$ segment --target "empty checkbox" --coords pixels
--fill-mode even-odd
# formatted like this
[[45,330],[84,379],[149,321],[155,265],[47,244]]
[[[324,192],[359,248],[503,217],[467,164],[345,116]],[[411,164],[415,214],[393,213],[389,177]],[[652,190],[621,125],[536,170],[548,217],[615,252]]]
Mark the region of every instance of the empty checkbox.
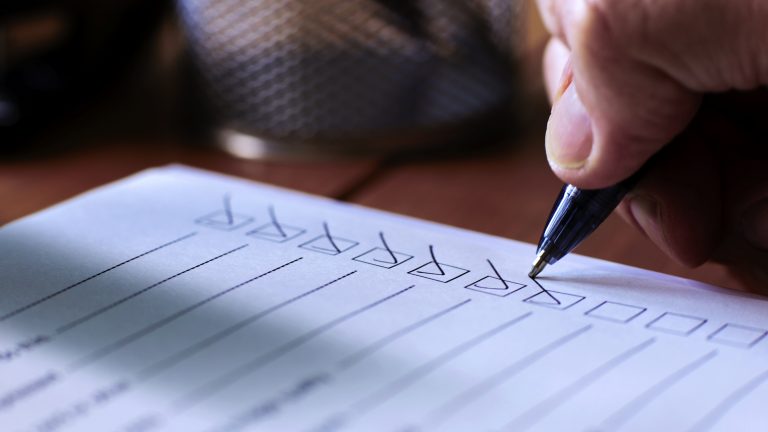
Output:
[[212,228],[227,231],[231,231],[239,228],[251,222],[254,219],[245,215],[220,210],[199,218],[195,222],[197,224]]
[[408,272],[409,274],[436,281],[446,283],[450,282],[470,272],[469,270],[445,264],[433,262],[428,262]]
[[321,235],[307,242],[300,245],[299,247],[321,253],[332,255],[337,255],[346,251],[356,246],[358,242],[334,236]]
[[753,346],[768,335],[768,331],[758,328],[727,323],[707,337],[710,341],[722,344],[743,348],[749,348]]
[[277,225],[273,223],[268,223],[248,232],[247,235],[253,237],[278,243],[286,242],[299,236],[305,232],[305,230],[300,228],[281,224]]
[[374,248],[358,256],[353,258],[353,260],[380,267],[389,269],[394,267],[413,258],[413,256],[404,253],[396,252],[383,248]]
[[625,304],[607,301],[606,301],[584,313],[585,315],[600,319],[621,323],[628,323],[646,311],[646,308]]
[[465,287],[465,288],[476,291],[501,297],[504,297],[518,291],[526,286],[526,285],[509,281],[493,276],[486,276],[481,279]]
[[666,312],[653,320],[645,326],[650,329],[672,334],[686,336],[691,334],[706,323],[706,319],[688,315]]
[[583,296],[548,290],[543,290],[538,293],[525,299],[524,302],[552,308],[564,310],[571,307],[585,299],[585,297]]

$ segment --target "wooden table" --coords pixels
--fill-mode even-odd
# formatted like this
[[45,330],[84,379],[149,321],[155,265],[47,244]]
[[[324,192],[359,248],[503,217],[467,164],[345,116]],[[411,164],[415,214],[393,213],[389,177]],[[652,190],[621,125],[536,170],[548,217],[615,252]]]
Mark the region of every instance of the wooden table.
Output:
[[[0,225],[22,217],[92,188],[150,167],[172,163],[181,163],[340,199],[394,212],[531,243],[536,243],[553,200],[561,185],[547,166],[543,145],[547,106],[539,79],[538,56],[534,53],[524,78],[529,95],[524,109],[528,114],[519,133],[494,151],[480,152],[460,156],[388,161],[380,157],[320,161],[274,160],[250,161],[234,158],[212,147],[192,145],[179,128],[174,108],[158,102],[158,94],[166,90],[165,83],[158,84],[153,73],[129,71],[126,78],[85,109],[69,114],[62,123],[46,131],[29,145],[30,152],[21,157],[0,159]],[[577,250],[582,254],[699,280],[726,287],[739,288],[738,282],[718,266],[709,264],[695,270],[684,268],[668,259],[647,240],[616,216],[612,217]]]

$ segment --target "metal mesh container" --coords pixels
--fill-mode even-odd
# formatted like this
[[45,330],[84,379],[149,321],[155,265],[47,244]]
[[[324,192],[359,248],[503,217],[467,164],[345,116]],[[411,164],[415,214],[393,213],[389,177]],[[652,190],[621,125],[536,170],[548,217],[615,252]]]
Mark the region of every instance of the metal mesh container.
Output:
[[283,151],[357,151],[425,145],[448,139],[465,124],[507,106],[512,98],[517,41],[514,34],[520,17],[518,1],[508,0],[178,0],[178,7],[194,61],[201,74],[228,149],[247,155],[249,145],[266,146]]

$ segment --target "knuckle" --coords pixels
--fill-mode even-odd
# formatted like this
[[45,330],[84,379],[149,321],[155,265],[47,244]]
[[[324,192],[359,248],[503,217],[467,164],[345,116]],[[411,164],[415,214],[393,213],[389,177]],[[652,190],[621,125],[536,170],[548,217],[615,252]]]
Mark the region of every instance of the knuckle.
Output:
[[589,46],[604,46],[610,43],[618,47],[622,46],[626,47],[637,35],[638,31],[642,29],[645,19],[648,1],[644,0],[581,0],[580,10],[575,15],[572,32],[574,41]]
[[606,0],[581,0],[579,5],[574,13],[570,24],[569,37],[576,50],[593,48],[597,44],[605,43],[608,39],[604,33],[609,28],[611,9],[616,1]]

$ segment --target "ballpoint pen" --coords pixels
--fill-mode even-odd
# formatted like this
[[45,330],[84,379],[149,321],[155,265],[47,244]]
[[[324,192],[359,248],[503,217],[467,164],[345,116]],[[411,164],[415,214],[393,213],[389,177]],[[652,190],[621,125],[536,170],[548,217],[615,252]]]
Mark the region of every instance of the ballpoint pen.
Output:
[[537,251],[529,277],[534,278],[549,264],[553,264],[567,254],[596,229],[619,204],[628,191],[632,189],[641,176],[641,170],[616,185],[602,189],[589,190],[577,188],[571,185],[565,185],[558,196],[538,245]]

